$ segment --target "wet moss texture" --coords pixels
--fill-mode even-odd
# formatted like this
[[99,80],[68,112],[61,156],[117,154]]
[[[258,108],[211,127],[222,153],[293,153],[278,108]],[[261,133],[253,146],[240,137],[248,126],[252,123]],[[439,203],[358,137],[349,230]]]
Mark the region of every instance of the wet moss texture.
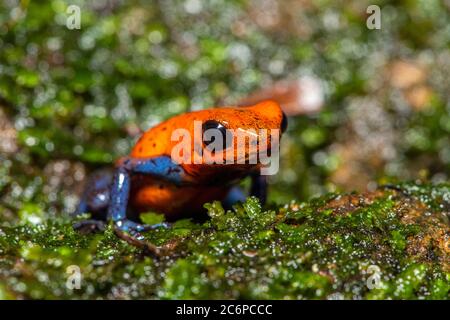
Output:
[[[24,223],[18,226],[0,228],[0,297],[5,298],[46,298],[181,299],[217,299],[221,298],[284,299],[448,299],[450,286],[450,234],[448,213],[450,208],[450,185],[436,186],[405,184],[362,194],[330,194],[306,202],[286,204],[262,209],[256,198],[249,198],[245,203],[236,205],[232,211],[225,211],[219,203],[207,204],[210,219],[202,224],[182,219],[168,229],[159,229],[146,234],[146,240],[168,250],[165,255],[154,257],[118,238],[110,226],[105,232],[83,235],[73,230],[71,220],[61,218],[48,220],[40,224]],[[72,279],[70,266],[77,266],[81,272],[80,289],[68,289],[67,284]],[[157,215],[149,214],[144,219],[162,220]]]

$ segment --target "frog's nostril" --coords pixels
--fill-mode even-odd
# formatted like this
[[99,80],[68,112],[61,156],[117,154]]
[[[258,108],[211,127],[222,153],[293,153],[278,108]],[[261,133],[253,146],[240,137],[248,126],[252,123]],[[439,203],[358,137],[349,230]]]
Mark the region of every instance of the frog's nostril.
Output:
[[286,131],[288,124],[287,116],[286,116],[284,112],[282,112],[281,130],[284,133]]

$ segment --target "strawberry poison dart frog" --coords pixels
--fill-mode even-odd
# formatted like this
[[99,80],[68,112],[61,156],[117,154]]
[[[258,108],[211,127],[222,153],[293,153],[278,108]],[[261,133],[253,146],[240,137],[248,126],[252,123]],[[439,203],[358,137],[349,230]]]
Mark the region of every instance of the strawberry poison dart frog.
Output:
[[279,138],[286,129],[288,120],[277,103],[269,100],[248,107],[222,107],[190,112],[173,117],[146,131],[137,142],[129,155],[118,160],[114,172],[93,175],[89,180],[75,215],[91,212],[92,219],[76,223],[76,228],[95,228],[100,226],[103,220],[112,221],[116,231],[127,234],[134,241],[142,240],[141,232],[164,226],[167,224],[145,225],[139,222],[139,213],[151,211],[163,213],[168,221],[204,213],[203,204],[216,200],[222,201],[225,207],[230,207],[233,203],[244,200],[245,196],[235,184],[247,176],[251,176],[252,182],[250,194],[259,198],[263,204],[266,199],[266,177],[261,174],[267,166],[267,162],[279,148]]

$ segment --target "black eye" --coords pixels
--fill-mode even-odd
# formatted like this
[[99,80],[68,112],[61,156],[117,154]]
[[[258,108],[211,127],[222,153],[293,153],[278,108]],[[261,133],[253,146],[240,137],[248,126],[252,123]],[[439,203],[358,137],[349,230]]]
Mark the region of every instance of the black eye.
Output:
[[283,111],[282,113],[281,130],[283,132],[285,132],[288,126],[288,122],[287,117]]
[[[207,146],[215,141],[216,136],[220,133],[223,142],[221,146],[222,150],[227,148],[230,144],[231,146],[232,138],[231,133],[229,133],[225,127],[219,122],[214,120],[208,120],[203,123],[202,128],[203,133],[204,135],[207,130],[214,129],[212,130],[217,130],[217,132],[213,132],[211,139],[209,140],[206,138],[204,141],[205,146]],[[215,151],[218,151],[217,147]],[[211,132],[209,132],[210,136]]]

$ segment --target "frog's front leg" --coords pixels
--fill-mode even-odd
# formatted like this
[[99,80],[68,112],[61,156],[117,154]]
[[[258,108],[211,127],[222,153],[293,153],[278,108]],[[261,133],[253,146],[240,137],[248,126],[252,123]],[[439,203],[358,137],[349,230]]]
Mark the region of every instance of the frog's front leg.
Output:
[[257,197],[262,205],[266,204],[267,196],[267,181],[266,176],[261,175],[258,173],[256,173],[251,176],[252,181],[251,182],[250,195],[253,196]]
[[131,158],[133,157],[124,158],[115,173],[111,190],[111,195],[108,210],[108,218],[112,220],[116,229],[120,231],[129,233],[135,240],[139,241],[144,238],[138,233],[164,226],[165,228],[166,224],[144,225],[129,220],[126,216],[127,208],[131,185],[131,175],[138,174],[150,175],[170,182],[178,185],[181,184],[184,173],[184,171],[180,166],[176,164],[167,156],[161,156],[149,158]]
[[[258,198],[262,206],[266,203],[267,193],[267,181],[266,177],[259,174],[260,173],[256,173],[251,175],[251,179],[250,196],[254,196]],[[222,203],[225,209],[231,209],[233,205],[239,202],[245,202],[246,196],[240,187],[232,187],[226,197]]]

